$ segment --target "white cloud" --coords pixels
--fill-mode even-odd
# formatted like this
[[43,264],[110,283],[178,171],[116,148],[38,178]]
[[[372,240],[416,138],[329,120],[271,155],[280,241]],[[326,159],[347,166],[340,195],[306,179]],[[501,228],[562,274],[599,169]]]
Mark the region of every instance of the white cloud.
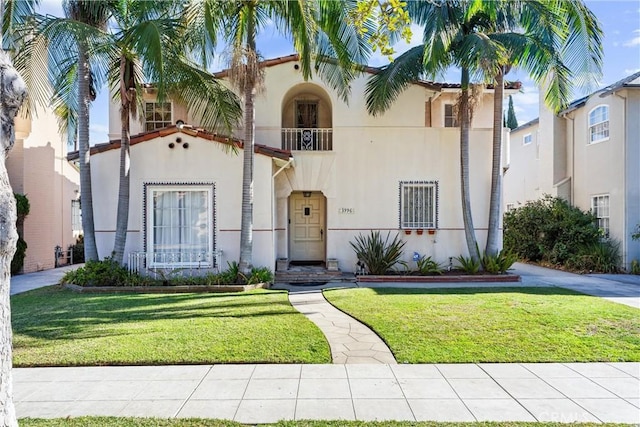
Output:
[[98,133],[102,133],[106,134],[109,132],[109,128],[107,125],[101,124],[91,124],[90,128],[90,132]]
[[628,47],[632,47],[639,46],[640,44],[640,29],[638,29],[633,31],[633,34],[637,34],[637,36],[636,36],[624,43],[623,42],[623,46]]

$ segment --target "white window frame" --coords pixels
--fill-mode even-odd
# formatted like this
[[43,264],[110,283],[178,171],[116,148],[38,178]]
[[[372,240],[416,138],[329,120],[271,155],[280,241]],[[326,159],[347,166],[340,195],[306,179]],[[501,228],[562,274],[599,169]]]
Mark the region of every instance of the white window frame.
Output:
[[[589,140],[588,144],[593,144],[605,141],[610,138],[610,121],[609,106],[605,104],[600,104],[589,111],[588,118],[588,130]],[[600,119],[600,117],[596,117],[595,114],[599,110],[603,110],[606,117]],[[595,135],[607,134],[596,139],[593,139]]]
[[[593,195],[591,198],[591,209],[592,213],[596,216],[597,220],[597,227],[603,231],[603,237],[608,238],[610,234],[610,211],[611,207],[610,202],[610,198],[609,194],[601,194],[597,195]],[[600,201],[604,201],[601,206]],[[606,212],[602,212],[602,211],[606,209]]]
[[[425,229],[438,229],[439,187],[438,181],[401,181],[399,184],[399,228],[404,230]],[[404,190],[407,188],[431,188],[431,204],[430,202],[431,212],[426,215],[431,217],[431,221],[427,221],[419,223],[405,219],[405,211],[407,208],[407,204],[404,195]],[[414,217],[416,216],[414,211]]]
[[80,201],[79,199],[71,199],[71,207],[72,227],[72,231],[83,233],[82,220],[82,213]]
[[[147,183],[145,186],[145,252],[149,253],[148,262],[148,268],[159,268],[194,267],[204,268],[217,267],[215,264],[216,233],[215,214],[215,186],[212,184],[179,184],[171,183],[165,184]],[[191,261],[182,261],[160,262],[155,261],[154,250],[154,192],[157,191],[185,191],[200,192],[205,191],[207,194],[208,205],[207,222],[209,229],[208,235],[207,252],[212,256],[207,256]]]
[[530,145],[533,141],[532,133],[528,133],[523,136],[523,146]]
[[[152,101],[148,100],[144,100],[144,132],[152,132],[156,130],[161,129],[174,124],[173,118],[174,120],[173,102],[169,101],[165,101],[161,103],[156,100]],[[169,108],[170,116],[169,121],[161,120],[160,121],[154,120],[147,120],[147,115],[148,111],[147,108],[149,104],[154,105],[154,111],[156,106],[162,104],[168,104]],[[153,124],[153,128],[148,130],[147,126],[149,124]],[[155,126],[159,124],[159,127]]]
[[[443,127],[448,128],[455,128],[459,127],[458,118],[455,112],[454,104],[450,103],[445,103],[443,107]],[[451,115],[447,115],[447,108],[451,108]],[[448,126],[447,119],[451,120],[450,124],[452,125]]]

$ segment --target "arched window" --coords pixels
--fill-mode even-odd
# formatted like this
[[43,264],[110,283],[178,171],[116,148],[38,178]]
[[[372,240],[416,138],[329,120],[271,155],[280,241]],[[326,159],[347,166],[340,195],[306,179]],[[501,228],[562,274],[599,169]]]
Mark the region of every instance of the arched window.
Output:
[[590,111],[589,116],[589,144],[603,141],[609,139],[609,107],[606,105],[599,105]]

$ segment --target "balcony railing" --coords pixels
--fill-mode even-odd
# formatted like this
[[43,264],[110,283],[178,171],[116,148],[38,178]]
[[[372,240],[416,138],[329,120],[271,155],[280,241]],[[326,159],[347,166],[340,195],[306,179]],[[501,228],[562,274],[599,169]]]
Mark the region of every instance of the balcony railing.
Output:
[[168,276],[197,276],[212,272],[219,272],[222,260],[222,250],[208,252],[131,252],[128,256],[128,265],[129,271],[143,275],[161,279]]
[[297,151],[332,151],[332,128],[282,128],[282,148],[286,150]]

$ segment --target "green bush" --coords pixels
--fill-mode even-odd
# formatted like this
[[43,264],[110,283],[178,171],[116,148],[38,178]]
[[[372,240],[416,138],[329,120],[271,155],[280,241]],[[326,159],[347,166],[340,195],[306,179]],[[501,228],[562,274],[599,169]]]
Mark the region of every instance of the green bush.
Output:
[[521,259],[533,261],[544,261],[554,264],[564,264],[569,260],[579,254],[581,249],[599,243],[601,238],[601,233],[596,225],[595,218],[590,212],[583,211],[571,205],[563,199],[547,196],[542,199],[530,202],[515,210],[505,213],[504,222],[504,247]]
[[443,270],[441,266],[429,256],[428,257],[422,256],[416,260],[418,274],[425,275],[442,274]]
[[631,274],[638,275],[640,275],[640,263],[639,261],[634,259],[634,260],[631,261]]
[[634,230],[631,235],[632,239],[635,240],[640,240],[640,224],[637,224]]
[[619,249],[619,245],[616,241],[610,240],[603,241],[581,247],[578,254],[574,255],[568,261],[566,266],[572,269],[584,272],[615,273],[619,271],[620,256]]
[[18,274],[22,271],[24,264],[24,260],[26,255],[27,245],[26,241],[20,236],[17,241],[16,251],[12,259],[11,264],[11,274],[14,275]]
[[349,242],[354,250],[359,261],[363,262],[370,274],[379,275],[384,274],[393,269],[397,264],[401,263],[401,259],[405,242],[401,240],[398,234],[390,241],[390,231],[383,241],[380,231],[371,231],[368,236],[359,235],[355,237],[355,242]]
[[30,204],[28,199],[26,195],[15,193],[14,194],[16,200],[17,220],[18,224],[21,224],[29,213],[30,211]]
[[470,257],[466,257],[462,255],[455,258],[458,262],[459,266],[465,273],[470,274],[477,274],[480,270],[481,265],[480,261],[475,261]]
[[84,254],[84,242],[83,235],[80,235],[77,239],[75,244],[69,246],[68,250],[72,251],[73,259],[73,264],[85,263]]
[[111,258],[108,257],[101,261],[90,260],[82,267],[72,271],[67,272],[63,277],[61,283],[66,284],[73,284],[81,286],[127,286],[143,280],[142,278],[137,278],[124,267]]

